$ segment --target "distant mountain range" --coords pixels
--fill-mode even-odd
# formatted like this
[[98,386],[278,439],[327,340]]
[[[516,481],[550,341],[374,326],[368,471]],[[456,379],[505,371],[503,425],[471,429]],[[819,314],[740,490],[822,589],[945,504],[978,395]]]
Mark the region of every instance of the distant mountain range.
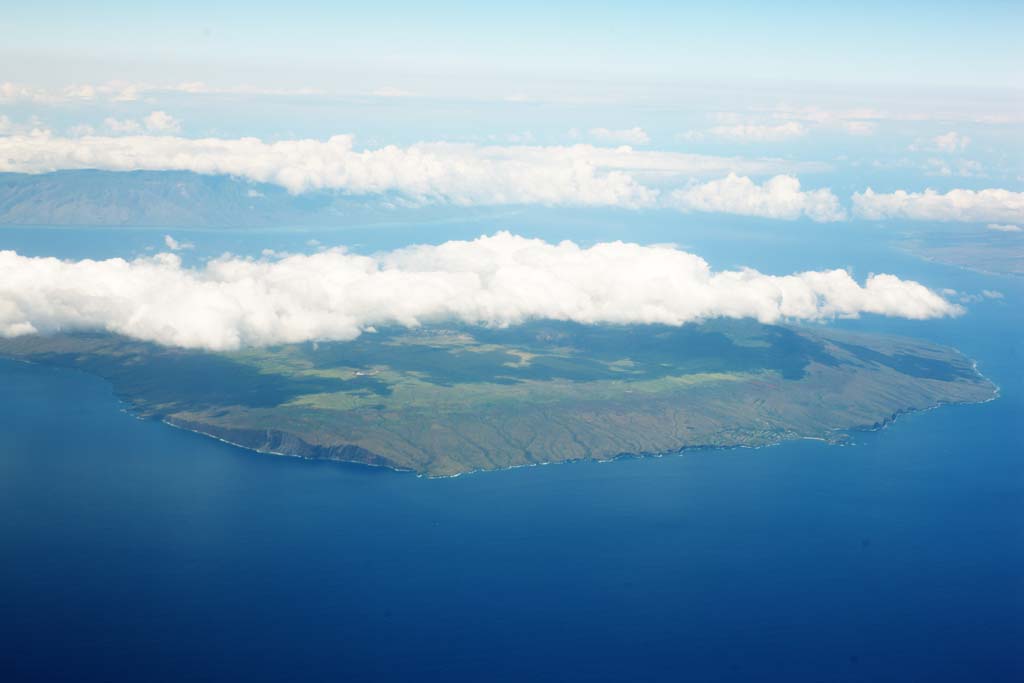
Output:
[[90,170],[74,170],[35,175],[0,172],[0,225],[58,225],[168,227],[255,227],[288,225],[317,226],[335,225],[366,217],[381,207],[379,197],[369,206],[365,199],[330,191],[308,193],[296,196],[275,185],[259,184],[235,178],[174,171],[143,171],[121,172]]

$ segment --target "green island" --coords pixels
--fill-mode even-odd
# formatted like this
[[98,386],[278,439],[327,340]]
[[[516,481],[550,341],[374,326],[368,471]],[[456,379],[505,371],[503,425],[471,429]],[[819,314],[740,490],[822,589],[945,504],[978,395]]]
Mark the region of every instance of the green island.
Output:
[[0,340],[1,356],[80,369],[107,379],[132,412],[261,452],[377,465],[434,476],[585,459],[608,460],[622,455],[665,454],[690,448],[761,446],[799,437],[841,442],[850,430],[879,428],[901,413],[948,404],[986,401],[998,392],[959,351],[924,341],[815,328],[761,325],[751,321],[715,320],[697,326],[603,326],[541,321],[500,329],[460,326],[376,330],[349,342],[309,343],[218,353],[168,348],[107,334],[73,334]]

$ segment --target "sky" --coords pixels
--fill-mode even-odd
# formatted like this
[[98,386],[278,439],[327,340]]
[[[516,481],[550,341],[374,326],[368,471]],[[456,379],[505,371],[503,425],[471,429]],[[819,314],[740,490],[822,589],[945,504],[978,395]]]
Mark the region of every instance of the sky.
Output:
[[447,78],[469,76],[474,87],[489,81],[512,90],[567,79],[612,82],[790,82],[979,88],[1022,87],[1022,62],[1016,40],[1023,17],[1019,2],[705,3],[671,2],[541,2],[526,0],[518,3],[434,2],[347,3],[343,2],[179,2],[160,6],[131,2],[76,2],[20,3],[5,9],[4,63],[21,65],[27,79],[54,82],[67,77],[103,80],[130,72],[136,78],[194,80],[196,68],[218,75],[260,75],[267,86],[331,87],[343,90],[352,80],[367,86],[372,79],[399,80],[401,87],[441,88]]
[[[296,196],[329,192],[362,198],[381,210],[521,206],[674,213],[681,216],[736,215],[764,221],[765,231],[784,230],[786,223],[959,226],[986,234],[1019,232],[1024,224],[1024,68],[1017,38],[1024,14],[1021,3],[639,3],[344,3],[182,2],[156,8],[134,2],[22,3],[5,9],[0,59],[0,172],[38,175],[62,170],[177,171],[230,176],[251,186],[248,197],[257,204],[271,186]],[[235,288],[225,266],[196,268],[166,259],[62,270],[47,260],[11,254],[7,281],[0,281],[0,334],[84,325],[122,331],[153,305],[100,296],[127,286],[138,279],[159,275],[186,300],[201,300],[206,289]],[[706,314],[809,318],[867,313],[919,318],[960,314],[907,281],[846,281],[823,266],[811,275],[700,273],[677,289],[681,296],[707,297]],[[541,301],[523,300],[491,282],[508,268],[534,273],[547,258],[543,247],[525,248],[512,237],[450,250],[504,249],[494,272],[474,270],[472,257],[445,264],[446,281],[424,284],[425,291],[456,291],[466,305],[456,310],[430,302],[408,320],[446,316],[498,323],[550,312]],[[169,330],[142,334],[219,348],[264,339],[253,330],[289,307],[310,313],[289,318],[298,339],[319,335],[323,318],[347,310],[346,336],[374,324],[373,316],[350,312],[346,302],[309,307],[278,287],[285,269],[271,256],[261,271],[263,299],[286,302],[254,322],[231,302],[261,300],[260,292],[243,292],[213,309],[227,316],[198,331]],[[653,320],[689,321],[651,287],[649,301],[609,299],[583,276],[561,284],[567,303],[557,313],[570,319],[620,320],[630,306],[656,310]],[[392,281],[375,275],[396,268],[393,258],[355,263],[341,256],[316,266],[369,273],[359,288]],[[401,288],[389,300],[358,300],[403,319]],[[665,253],[643,251],[635,272],[656,268]],[[714,284],[739,276],[744,292],[726,297]],[[49,304],[71,281],[81,290],[57,310]],[[422,268],[417,264],[403,276],[418,282]],[[183,249],[168,241],[166,257]],[[677,251],[680,262],[700,256]],[[904,297],[920,307],[900,308]]]

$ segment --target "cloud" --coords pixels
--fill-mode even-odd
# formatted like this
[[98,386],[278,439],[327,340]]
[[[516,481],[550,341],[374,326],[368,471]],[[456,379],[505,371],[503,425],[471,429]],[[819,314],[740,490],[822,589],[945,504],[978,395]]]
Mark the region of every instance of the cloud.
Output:
[[94,135],[96,130],[91,125],[85,124],[77,124],[68,128],[68,135],[75,137],[80,137]]
[[949,131],[947,133],[933,137],[932,141],[936,149],[946,152],[956,152],[965,150],[970,142],[970,138],[966,136],[961,135],[954,131]]
[[223,87],[210,85],[197,81],[184,82],[175,84],[132,83],[120,81],[114,81],[98,84],[74,84],[58,89],[49,89],[10,82],[0,82],[0,101],[5,102],[25,101],[37,104],[52,105],[66,104],[84,101],[105,100],[112,102],[133,102],[151,94],[174,93],[194,95],[236,95],[259,96],[320,96],[328,94],[322,90],[310,88],[276,89],[243,85]]
[[960,134],[955,131],[951,131],[929,138],[919,139],[907,147],[909,151],[923,151],[940,152],[950,154],[957,153],[965,151],[971,141],[970,137]]
[[670,203],[677,208],[684,211],[717,212],[791,220],[804,216],[818,222],[827,222],[845,220],[845,213],[839,204],[837,197],[828,189],[801,191],[799,180],[793,176],[778,175],[759,185],[749,178],[730,174],[725,178],[672,191]]
[[65,97],[73,99],[82,99],[89,100],[95,98],[97,95],[97,88],[88,84],[83,85],[74,85],[66,87],[63,92]]
[[704,131],[691,130],[676,137],[685,141],[701,141],[710,136],[734,141],[757,142],[781,141],[803,136],[814,130],[823,129],[839,130],[850,135],[865,136],[874,134],[877,129],[876,119],[885,117],[875,110],[861,109],[833,111],[812,107],[795,108],[787,107],[779,107],[766,110],[753,110],[747,113],[733,112],[717,112],[711,116],[719,124]]
[[649,143],[650,139],[647,133],[641,127],[635,127],[627,129],[612,130],[607,128],[593,128],[588,131],[591,137],[602,142],[617,143],[635,145],[644,145]]
[[850,123],[856,123],[871,122],[890,118],[888,114],[879,110],[865,107],[849,109],[828,109],[817,106],[797,106],[781,105],[768,110],[774,118],[782,120],[797,120],[824,126],[841,128]]
[[102,330],[167,345],[217,350],[314,340],[350,340],[378,325],[412,326],[450,320],[493,326],[513,325],[534,318],[594,323],[679,325],[717,317],[752,318],[765,323],[857,316],[864,313],[919,319],[959,315],[964,309],[918,283],[883,274],[869,276],[862,286],[845,270],[810,271],[783,276],[766,275],[751,269],[714,272],[702,258],[666,245],[643,246],[619,241],[584,248],[568,241],[552,244],[503,232],[474,240],[415,246],[370,256],[356,255],[337,247],[309,255],[266,255],[259,259],[224,256],[198,268],[185,268],[177,255],[169,253],[128,261],[122,259],[67,261],[0,251],[0,336],[79,330]]
[[16,100],[28,94],[28,90],[25,86],[21,86],[12,82],[7,81],[0,83],[0,97],[4,100]]
[[7,102],[26,101],[39,104],[51,103],[54,97],[44,89],[6,81],[0,84],[0,101]]
[[942,159],[930,158],[924,165],[927,175],[938,175],[946,177],[954,176],[965,177],[985,176],[985,169],[978,161],[960,159],[952,163],[952,164]]
[[793,139],[818,130],[834,130],[855,136],[873,135],[878,129],[877,119],[886,118],[884,114],[872,109],[828,110],[815,107],[780,107],[766,109],[754,109],[747,112],[715,112],[711,117],[718,124],[706,130],[691,130],[676,136],[683,141],[702,141],[709,137],[742,142],[773,142]]
[[149,86],[116,82],[112,82],[99,85],[87,84],[74,84],[55,90],[9,82],[0,83],[0,101],[14,102],[23,101],[46,105],[54,105],[94,100],[104,98],[114,102],[126,102],[138,100],[142,93],[151,90]]
[[891,193],[875,193],[870,187],[862,193],[855,193],[852,197],[855,214],[868,220],[897,219],[972,222],[1007,222],[1024,221],[1024,193],[1010,191],[1003,189],[987,189],[979,190],[955,189],[943,194],[928,188],[922,193],[911,193],[901,190]]
[[1012,224],[1005,224],[991,223],[986,226],[990,230],[1001,232],[1020,232],[1024,229],[1020,226]]
[[831,109],[815,106],[793,106],[785,104],[763,110],[782,120],[798,120],[841,129],[854,134],[861,127],[854,125],[852,131],[848,126],[852,124],[866,123],[873,124],[880,121],[923,122],[955,122],[1004,125],[1024,121],[1017,111],[1019,107],[1012,109],[1007,109],[1005,113],[993,113],[991,106],[973,111],[967,110],[917,110],[889,111],[866,107]]
[[152,111],[144,120],[145,127],[149,130],[155,132],[179,132],[181,129],[181,122],[170,115],[163,111]]
[[802,136],[807,133],[807,127],[797,122],[790,121],[786,123],[776,125],[744,124],[717,126],[711,128],[708,132],[717,137],[740,141],[780,141]]
[[165,235],[163,240],[167,248],[173,251],[187,250],[194,249],[194,244],[189,242],[180,242],[172,237],[171,235]]
[[[173,133],[181,131],[181,122],[163,111],[154,111],[140,121],[129,119],[118,119],[111,117],[104,119],[104,124],[111,132],[123,134],[133,134],[140,133],[144,129],[156,133]],[[75,126],[76,130],[80,128]]]
[[960,158],[951,160],[947,158],[929,158],[922,162],[905,156],[900,158],[885,160],[873,160],[870,165],[875,168],[909,169],[918,170],[930,176],[954,177],[987,177],[986,168],[978,161]]
[[136,133],[142,130],[142,125],[137,121],[130,119],[126,119],[120,120],[112,117],[108,117],[103,121],[106,128],[115,133]]
[[841,129],[851,135],[858,136],[866,136],[873,135],[877,130],[877,123],[870,121],[863,121],[856,120],[852,121],[843,121],[838,124]]
[[460,205],[538,204],[640,208],[658,205],[659,184],[732,172],[760,175],[794,169],[823,170],[823,165],[768,159],[754,159],[602,147],[583,144],[568,146],[487,146],[438,142],[355,150],[351,135],[338,135],[326,140],[286,140],[268,143],[255,138],[226,139],[144,135],[72,138],[38,134],[0,137],[0,171],[38,173],[65,169],[136,170],[179,170],[242,177],[253,181],[277,184],[295,194],[320,189],[336,189],[352,194],[397,193],[415,202],[439,201]]
[[705,132],[698,130],[690,130],[676,134],[675,138],[681,141],[688,142],[701,142],[705,140],[707,136]]
[[0,140],[4,140],[4,136],[25,135],[48,135],[50,131],[46,129],[39,117],[34,115],[20,122],[15,121],[5,115],[0,115]]
[[328,92],[321,89],[305,87],[297,88],[271,88],[247,85],[225,86],[217,86],[198,81],[191,81],[170,85],[136,84],[132,86],[136,91],[146,93],[179,93],[199,95],[237,95],[283,97],[306,96],[326,96]]

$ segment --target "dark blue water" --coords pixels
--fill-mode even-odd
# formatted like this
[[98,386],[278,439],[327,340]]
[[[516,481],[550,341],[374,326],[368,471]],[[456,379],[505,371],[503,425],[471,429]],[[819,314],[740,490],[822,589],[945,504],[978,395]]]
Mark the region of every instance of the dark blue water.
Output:
[[[877,251],[881,265],[904,265],[935,286],[999,289],[1006,299],[975,304],[962,320],[918,323],[869,320],[849,324],[926,336],[964,349],[1004,390],[999,401],[908,416],[882,432],[858,435],[850,448],[803,441],[769,449],[702,452],[664,458],[541,467],[434,480],[360,467],[261,456],[125,414],[103,381],[73,372],[0,360],[0,680],[334,680],[951,681],[1017,681],[1024,678],[1024,403],[1021,283],[919,263],[895,252]],[[693,235],[714,252],[714,239]]]

